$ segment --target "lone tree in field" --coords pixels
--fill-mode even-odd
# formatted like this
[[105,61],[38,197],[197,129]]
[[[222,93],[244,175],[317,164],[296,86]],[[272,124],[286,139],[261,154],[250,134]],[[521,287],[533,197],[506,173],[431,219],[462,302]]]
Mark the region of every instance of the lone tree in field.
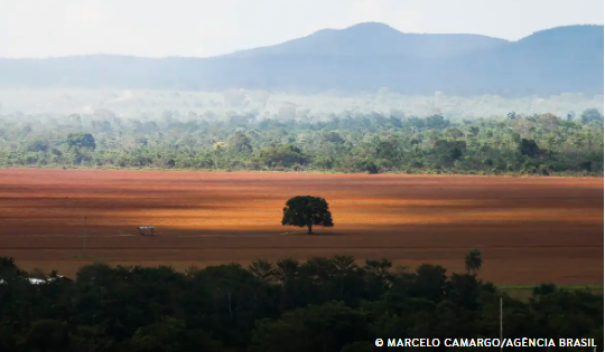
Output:
[[325,199],[319,197],[307,196],[297,196],[287,201],[286,206],[283,210],[283,214],[282,225],[288,225],[302,227],[307,226],[308,230],[308,234],[313,234],[312,229],[313,225],[320,225],[326,227],[330,227],[334,226],[328,204]]
[[471,249],[468,253],[465,258],[465,264],[466,270],[468,274],[478,272],[482,264],[482,257],[481,252],[477,249]]

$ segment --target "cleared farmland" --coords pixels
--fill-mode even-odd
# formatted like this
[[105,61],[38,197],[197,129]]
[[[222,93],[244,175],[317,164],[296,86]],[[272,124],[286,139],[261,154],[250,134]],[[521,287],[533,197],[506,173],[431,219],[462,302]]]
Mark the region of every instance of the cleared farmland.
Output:
[[[287,256],[303,260],[309,256],[342,254],[353,255],[359,259],[388,257],[398,264],[412,266],[426,262],[441,264],[454,271],[463,270],[463,256],[471,248],[479,248],[485,258],[480,277],[500,284],[517,285],[547,282],[570,285],[603,285],[603,178],[582,178],[366,175],[337,175],[290,173],[240,173],[55,170],[0,170],[0,255],[14,257],[23,268],[57,269],[67,275],[74,275],[79,266],[97,260],[113,264],[172,265],[179,269],[233,261],[246,263],[259,258],[273,260]],[[304,230],[280,225],[282,208],[289,197],[307,194],[325,197],[329,202],[335,223],[332,229],[317,228],[317,236],[306,236]],[[154,237],[139,237],[136,226],[156,226],[160,234]]]

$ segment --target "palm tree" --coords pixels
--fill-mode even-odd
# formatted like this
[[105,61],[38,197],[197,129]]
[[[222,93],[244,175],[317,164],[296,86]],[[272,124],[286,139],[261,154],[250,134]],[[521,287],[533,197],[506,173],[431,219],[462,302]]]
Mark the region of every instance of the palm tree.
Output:
[[281,259],[276,262],[276,267],[274,273],[275,276],[278,281],[284,282],[289,279],[291,279],[297,276],[300,268],[300,263],[296,260],[292,258],[287,258],[285,259]]
[[467,273],[468,274],[472,273],[475,274],[478,272],[482,264],[482,257],[481,252],[477,249],[471,249],[468,253],[465,258],[465,265]]
[[270,262],[263,260],[257,260],[252,263],[249,267],[249,269],[253,275],[260,279],[264,281],[269,281],[275,274],[275,269],[274,265]]

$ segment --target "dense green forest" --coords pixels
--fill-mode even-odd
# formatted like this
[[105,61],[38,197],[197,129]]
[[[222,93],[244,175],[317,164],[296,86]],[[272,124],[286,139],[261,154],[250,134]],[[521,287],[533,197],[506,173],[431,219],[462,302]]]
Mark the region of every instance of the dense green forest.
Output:
[[0,164],[4,167],[124,168],[212,170],[247,170],[365,172],[488,174],[603,175],[603,116],[597,109],[588,109],[578,116],[559,117],[549,113],[527,116],[522,116],[512,112],[500,118],[446,119],[441,114],[422,117],[400,114],[339,114],[323,121],[308,121],[304,118],[260,119],[253,114],[198,115],[194,113],[184,116],[167,110],[159,117],[121,118],[107,110],[97,110],[95,114],[60,116],[12,114],[0,117]]
[[[65,279],[53,272],[47,275],[38,270],[30,273],[21,270],[11,258],[0,258],[0,351],[66,351],[186,352],[190,351],[327,352],[355,352],[372,351],[375,338],[416,337],[446,338],[499,337],[499,313],[501,296],[503,300],[503,337],[578,338],[594,338],[598,345],[603,342],[603,297],[584,290],[567,291],[550,284],[537,286],[528,300],[519,301],[498,290],[493,284],[477,279],[476,273],[481,263],[480,253],[471,250],[465,261],[468,272],[446,275],[446,268],[425,263],[412,271],[402,267],[393,268],[390,260],[367,260],[359,266],[351,256],[336,256],[332,258],[313,257],[302,263],[290,258],[272,263],[260,260],[245,268],[237,264],[212,266],[201,269],[192,266],[184,273],[177,272],[170,267],[110,266],[98,263],[81,267],[75,280]],[[45,278],[46,283],[30,284],[28,277]],[[429,350],[446,350],[443,345]]]

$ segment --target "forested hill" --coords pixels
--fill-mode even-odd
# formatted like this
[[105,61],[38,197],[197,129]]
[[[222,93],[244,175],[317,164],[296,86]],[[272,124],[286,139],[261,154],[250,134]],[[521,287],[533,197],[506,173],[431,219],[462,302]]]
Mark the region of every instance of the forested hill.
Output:
[[460,95],[496,94],[505,96],[548,95],[570,92],[593,94],[603,94],[603,54],[604,44],[603,26],[590,25],[562,27],[541,31],[515,42],[477,35],[449,34],[415,34],[403,33],[383,24],[365,23],[341,30],[321,30],[311,35],[274,46],[243,51],[211,58],[170,58],[156,59],[103,55],[42,59],[0,59],[0,87],[64,87],[174,89],[220,89],[239,88],[314,92],[332,90],[347,92],[374,91],[384,86],[404,94],[425,95],[440,91],[446,94]]

